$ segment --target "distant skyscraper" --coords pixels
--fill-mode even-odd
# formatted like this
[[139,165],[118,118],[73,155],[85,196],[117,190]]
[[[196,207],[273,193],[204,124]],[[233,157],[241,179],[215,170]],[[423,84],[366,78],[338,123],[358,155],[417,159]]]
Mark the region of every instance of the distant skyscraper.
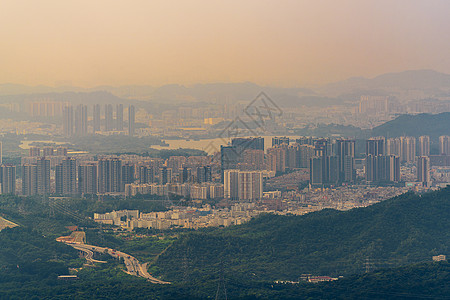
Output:
[[76,107],[75,112],[75,134],[78,136],[83,136],[87,135],[87,106],[81,104]]
[[358,110],[359,113],[376,115],[377,114],[383,114],[389,112],[390,105],[390,101],[389,97],[385,96],[377,96],[361,95]]
[[46,195],[50,194],[50,160],[43,157],[38,159],[36,164],[24,164],[22,167],[22,195],[28,196],[37,194],[42,195]]
[[450,155],[450,136],[440,136],[439,139],[439,144],[440,154],[443,155]]
[[60,146],[58,147],[57,147],[56,151],[56,155],[59,156],[67,156],[67,148],[65,147]]
[[44,147],[43,150],[43,155],[44,157],[53,156],[54,154],[54,148],[52,147]]
[[185,183],[190,182],[191,174],[191,169],[186,167],[182,167],[184,168],[180,168],[179,173],[179,178],[178,182],[181,183]]
[[100,159],[98,162],[98,193],[111,193],[122,192],[122,183],[121,174],[122,176],[121,160],[116,158],[111,159]]
[[275,145],[277,146],[267,149],[267,162],[268,168],[269,170],[282,173],[286,171],[286,152],[287,148],[286,147],[282,147],[282,145]]
[[29,196],[37,194],[37,165],[35,164],[24,164],[22,167],[22,195],[27,196]]
[[260,150],[264,151],[264,138],[260,137],[251,137],[249,138],[236,138],[232,139],[232,144],[231,146],[235,148],[237,153],[241,154],[246,150],[251,149],[256,150]]
[[0,142],[0,165],[3,164],[3,154],[2,150],[3,150],[2,146],[2,142]]
[[400,175],[400,161],[398,157],[392,156],[386,156],[382,157],[382,159],[383,164],[384,162],[385,168],[385,173],[383,177],[382,178],[383,181],[397,182],[401,180]]
[[[326,168],[328,183],[333,185],[337,184],[341,181],[339,169],[339,158],[336,156],[330,156],[326,158]],[[349,156],[346,157],[349,158]]]
[[50,194],[50,160],[43,157],[37,160],[37,194],[42,195],[46,195]]
[[174,174],[175,173],[182,167],[183,167],[186,161],[186,157],[182,156],[171,156],[167,161],[167,162],[166,166],[172,169]]
[[139,169],[139,183],[142,184],[153,183],[154,181],[154,172],[152,167],[144,166],[140,166]]
[[224,197],[233,200],[258,200],[262,198],[262,173],[258,171],[250,171],[228,170],[224,170]]
[[199,183],[210,182],[212,181],[211,166],[205,166],[201,167],[198,167],[197,170],[197,182]]
[[94,134],[99,131],[101,130],[101,117],[100,106],[99,104],[95,104],[93,107],[93,132]]
[[325,179],[326,179],[324,170],[323,166],[325,163],[325,158],[323,157],[312,157],[310,161],[310,184],[313,185],[322,185],[325,183]]
[[159,181],[160,185],[164,185],[172,182],[172,170],[171,168],[163,167],[161,169],[160,167]]
[[388,155],[394,155],[400,157],[402,154],[402,145],[403,147],[402,140],[399,138],[390,138],[386,140],[385,154]]
[[346,140],[340,139],[336,140],[335,149],[335,153],[338,159],[339,171],[339,176],[341,181],[346,182],[350,182],[354,181],[355,177],[354,163],[355,151],[355,140]]
[[371,182],[379,181],[378,180],[379,176],[378,175],[379,169],[378,171],[377,162],[377,157],[379,156],[374,156],[370,154],[368,154],[365,159],[365,177],[366,181]]
[[430,181],[430,176],[429,172],[430,168],[430,160],[428,157],[424,156],[420,156],[419,158],[418,156],[417,167],[417,180],[420,182],[424,183],[424,185],[428,185]]
[[430,154],[430,137],[428,136],[420,136],[419,139],[419,151],[418,156],[429,156]]
[[75,158],[65,158],[60,164],[56,166],[55,171],[55,176],[56,194],[63,195],[73,195],[77,194],[77,178],[76,167],[77,163]]
[[32,157],[36,157],[40,156],[40,154],[41,152],[39,147],[30,147],[29,150],[29,156]]
[[119,131],[123,131],[123,104],[118,104],[116,107],[116,129]]
[[257,150],[249,149],[244,151],[241,155],[242,159],[240,165],[240,169],[243,170],[263,170],[265,169],[264,158],[264,151],[262,150]]
[[312,137],[301,137],[297,139],[296,138],[296,143],[300,145],[309,145],[314,146],[317,139]]
[[66,106],[65,106],[63,110],[63,130],[64,134],[66,137],[70,137],[73,136],[74,132],[74,124],[73,107],[70,105]]
[[97,163],[91,162],[93,163],[84,163],[78,167],[78,192],[81,194],[97,194],[98,183],[97,168]]
[[330,153],[327,139],[320,139],[315,141],[314,150],[314,157],[310,161],[310,182],[312,185],[331,184],[336,184],[339,180],[339,162],[338,157],[334,156],[330,156]]
[[321,157],[325,157],[329,155],[328,150],[328,140],[326,139],[319,139],[321,140],[316,140],[314,146],[314,156]]
[[236,169],[238,164],[240,160],[240,156],[234,147],[230,146],[221,146],[221,170],[234,169]]
[[272,140],[272,147],[274,147],[276,145],[286,144],[289,145],[289,137],[273,137]]
[[224,197],[233,200],[238,200],[239,192],[239,170],[225,170],[224,173]]
[[402,144],[401,149],[402,149],[400,157],[400,161],[410,163],[415,161],[416,155],[416,138],[414,137],[400,137],[401,142]]
[[396,156],[391,155],[387,156],[377,156],[367,155],[366,160],[365,171],[366,181],[373,182],[396,182],[400,181],[400,158]]
[[114,129],[113,114],[113,108],[111,104],[106,104],[105,107],[105,131],[111,131]]
[[366,141],[366,156],[370,155],[375,156],[384,155],[384,138],[371,138]]
[[111,192],[124,192],[123,188],[121,174],[122,176],[122,170],[121,165],[122,167],[122,161],[119,159],[111,159],[110,162],[110,167],[111,165],[110,172]]
[[261,172],[255,171],[240,171],[238,174],[238,196],[239,200],[248,200],[252,201],[261,199],[263,191],[263,177]]
[[130,105],[128,111],[128,131],[130,136],[134,136],[135,134],[135,107],[132,105]]
[[12,165],[1,165],[0,167],[0,171],[1,193],[3,194],[15,194],[16,192],[16,167]]
[[122,165],[122,185],[121,189],[124,190],[125,184],[129,184],[134,183],[135,171],[134,165],[130,164],[125,164],[127,165]]
[[297,159],[299,168],[309,168],[310,166],[310,160],[314,155],[314,146],[309,144],[301,144],[299,148],[298,158]]
[[339,160],[337,156],[329,156],[325,157],[321,156],[317,156],[310,159],[310,185],[334,185],[339,183],[340,179],[339,174],[340,176],[339,169]]
[[295,143],[288,146],[286,150],[286,167],[290,169],[299,168],[299,163],[298,158],[299,160],[300,145]]

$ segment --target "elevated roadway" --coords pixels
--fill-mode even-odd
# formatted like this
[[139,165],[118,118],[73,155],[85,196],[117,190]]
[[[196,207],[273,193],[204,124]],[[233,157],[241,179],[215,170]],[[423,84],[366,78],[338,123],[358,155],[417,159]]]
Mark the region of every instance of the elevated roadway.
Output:
[[93,259],[93,252],[103,253],[107,253],[115,258],[122,258],[127,270],[126,273],[136,276],[145,278],[151,282],[155,284],[172,284],[169,282],[163,281],[156,278],[149,274],[147,270],[147,264],[140,264],[138,260],[134,257],[126,253],[109,248],[104,247],[100,247],[86,244],[69,242],[64,242],[67,244],[78,250],[85,252],[86,254],[85,256],[88,261],[102,263],[106,263],[105,261],[101,261]]

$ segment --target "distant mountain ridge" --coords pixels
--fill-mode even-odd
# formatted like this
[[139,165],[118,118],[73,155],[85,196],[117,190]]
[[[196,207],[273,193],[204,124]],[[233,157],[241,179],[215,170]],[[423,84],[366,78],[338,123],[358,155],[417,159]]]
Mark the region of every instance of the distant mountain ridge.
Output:
[[318,92],[329,96],[336,95],[341,95],[351,93],[360,92],[362,93],[367,92],[370,94],[383,94],[398,93],[399,91],[416,90],[422,90],[428,93],[448,93],[450,90],[450,75],[432,70],[409,70],[407,71],[383,74],[373,78],[355,77],[345,80],[328,84],[318,89]]
[[68,91],[66,92],[59,92],[37,93],[14,95],[0,95],[0,103],[8,103],[12,102],[17,103],[21,103],[39,101],[66,102],[70,103],[74,105],[81,104],[127,104],[133,104],[138,102],[135,100],[124,99],[113,94],[105,91],[81,92],[76,92]]
[[373,78],[355,77],[322,86],[314,89],[304,88],[283,88],[258,85],[250,82],[232,83],[216,83],[198,84],[187,86],[176,84],[169,84],[158,87],[142,85],[114,86],[101,86],[90,88],[84,88],[68,86],[51,87],[42,85],[32,87],[18,84],[0,84],[0,96],[11,95],[80,92],[88,93],[99,91],[109,92],[120,98],[140,100],[164,103],[181,103],[194,102],[217,103],[230,103],[241,102],[248,103],[254,99],[262,90],[281,106],[289,107],[305,105],[310,106],[338,105],[358,101],[361,94],[390,95],[406,94],[410,91],[422,91],[425,97],[444,96],[450,97],[450,75],[431,70],[411,70],[401,72],[383,74]]

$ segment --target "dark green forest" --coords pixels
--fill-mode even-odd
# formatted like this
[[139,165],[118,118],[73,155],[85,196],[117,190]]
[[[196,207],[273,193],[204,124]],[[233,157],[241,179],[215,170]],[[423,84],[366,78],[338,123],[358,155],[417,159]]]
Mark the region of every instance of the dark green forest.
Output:
[[[186,272],[191,277],[199,277],[216,272],[222,263],[227,272],[243,279],[282,280],[295,280],[303,273],[335,276],[362,273],[367,259],[374,268],[392,267],[427,261],[434,255],[449,253],[450,245],[450,189],[419,195],[408,193],[365,208],[354,209],[347,211],[324,210],[302,216],[263,215],[244,225],[225,228],[220,228],[185,234],[178,240],[159,259],[156,265],[161,276],[168,280],[180,281]],[[183,270],[187,260],[189,267]]]
[[[225,289],[229,299],[378,299],[445,298],[449,295],[449,263],[431,263],[431,255],[447,254],[450,246],[449,230],[450,226],[450,188],[442,190],[421,195],[409,193],[366,208],[354,209],[346,212],[326,210],[301,216],[262,215],[243,225],[224,228],[206,229],[194,232],[181,232],[161,240],[157,236],[139,239],[119,238],[108,230],[100,234],[95,224],[84,217],[102,205],[115,207],[124,200],[110,199],[111,203],[102,203],[97,200],[68,199],[63,208],[72,208],[77,215],[66,214],[62,209],[50,210],[48,199],[36,197],[24,198],[0,195],[0,214],[21,226],[0,231],[0,299],[122,299],[126,298],[147,299],[212,299],[219,290],[219,298],[224,299]],[[86,227],[89,242],[105,246],[110,245],[134,255],[143,261],[152,261],[150,272],[172,282],[172,285],[156,285],[122,272],[123,264],[106,255],[95,257],[109,262],[89,267],[73,248],[55,241],[56,236],[70,233],[67,229],[68,224]],[[274,280],[296,280],[303,273],[335,276],[344,275],[339,281],[315,284],[301,282],[297,284],[275,284]],[[60,281],[56,276],[75,272],[80,279],[73,281]],[[159,257],[155,255],[166,249]]]

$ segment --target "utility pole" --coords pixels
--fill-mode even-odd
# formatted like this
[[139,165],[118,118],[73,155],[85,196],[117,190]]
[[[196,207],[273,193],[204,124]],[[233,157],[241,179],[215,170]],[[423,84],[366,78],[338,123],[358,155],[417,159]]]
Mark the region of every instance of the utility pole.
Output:
[[189,280],[189,262],[188,258],[190,250],[191,249],[187,248],[185,253],[184,254],[182,263],[183,273],[183,283],[187,283]]
[[224,277],[224,272],[223,261],[221,261],[220,264],[219,276],[219,280],[217,289],[215,299],[216,300],[220,299],[221,291],[222,288],[222,292],[224,295],[224,299],[227,300],[227,294]]
[[370,262],[368,257],[367,256],[365,263],[364,262],[365,269],[365,273],[369,273],[371,268]]

